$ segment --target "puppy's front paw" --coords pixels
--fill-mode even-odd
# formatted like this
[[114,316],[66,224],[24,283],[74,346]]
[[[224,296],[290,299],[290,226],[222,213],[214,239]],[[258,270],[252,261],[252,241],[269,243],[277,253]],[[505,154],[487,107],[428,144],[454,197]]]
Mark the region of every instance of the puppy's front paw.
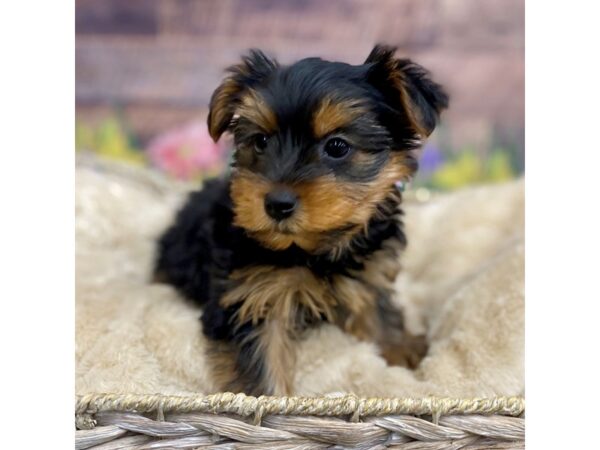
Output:
[[424,335],[420,335],[416,336],[406,333],[401,341],[397,343],[383,343],[381,350],[382,356],[384,357],[389,365],[401,366],[413,369],[417,368],[421,361],[426,356],[428,349],[428,344]]

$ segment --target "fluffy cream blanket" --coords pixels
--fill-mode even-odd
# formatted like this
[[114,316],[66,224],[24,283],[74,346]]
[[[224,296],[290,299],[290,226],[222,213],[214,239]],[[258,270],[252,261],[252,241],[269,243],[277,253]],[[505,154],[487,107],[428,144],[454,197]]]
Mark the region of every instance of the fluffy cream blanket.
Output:
[[[315,395],[336,392],[352,392],[361,396],[422,396],[433,395],[467,397],[523,394],[524,384],[524,182],[520,180],[502,185],[477,187],[435,197],[425,203],[405,202],[406,228],[409,244],[403,256],[404,272],[398,280],[398,300],[405,306],[408,328],[415,332],[426,332],[430,343],[429,353],[417,371],[387,366],[372,344],[357,341],[333,326],[324,326],[313,331],[300,347],[294,381],[295,392],[299,395]],[[176,209],[184,199],[186,187],[169,182],[148,171],[138,171],[95,161],[79,160],[76,173],[76,390],[78,394],[98,392],[185,394],[215,392],[203,354],[205,343],[199,323],[200,310],[182,299],[168,286],[149,283],[155,239],[171,220]]]

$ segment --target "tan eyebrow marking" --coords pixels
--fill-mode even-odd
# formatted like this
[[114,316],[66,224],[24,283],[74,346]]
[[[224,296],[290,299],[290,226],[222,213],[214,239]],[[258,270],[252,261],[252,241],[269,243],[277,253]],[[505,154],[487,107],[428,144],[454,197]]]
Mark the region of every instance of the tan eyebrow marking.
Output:
[[312,125],[314,134],[317,138],[321,138],[330,133],[350,123],[358,117],[366,112],[366,110],[359,100],[347,100],[336,102],[327,96],[321,103],[313,115],[313,120]]
[[236,109],[236,114],[253,122],[260,127],[267,133],[272,133],[277,130],[277,118],[275,113],[260,94],[254,90],[250,90],[241,97],[240,106]]

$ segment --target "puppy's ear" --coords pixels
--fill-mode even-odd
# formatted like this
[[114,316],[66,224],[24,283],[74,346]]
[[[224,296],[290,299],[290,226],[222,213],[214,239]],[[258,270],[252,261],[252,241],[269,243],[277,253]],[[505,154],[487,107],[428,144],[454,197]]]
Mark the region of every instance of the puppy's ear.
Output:
[[235,111],[240,102],[241,94],[257,85],[272,73],[278,66],[277,61],[271,59],[259,50],[252,49],[248,55],[242,58],[242,62],[227,69],[229,74],[215,91],[212,96],[210,102],[210,109],[207,121],[209,132],[214,141],[217,141],[220,137],[227,129],[235,113]]
[[401,113],[408,120],[407,127],[420,138],[427,137],[432,133],[439,119],[440,112],[448,106],[448,96],[440,85],[431,80],[429,72],[421,66],[408,59],[394,59],[395,48],[376,44],[364,63],[370,66],[368,70],[368,79],[383,95],[386,101],[392,108]]

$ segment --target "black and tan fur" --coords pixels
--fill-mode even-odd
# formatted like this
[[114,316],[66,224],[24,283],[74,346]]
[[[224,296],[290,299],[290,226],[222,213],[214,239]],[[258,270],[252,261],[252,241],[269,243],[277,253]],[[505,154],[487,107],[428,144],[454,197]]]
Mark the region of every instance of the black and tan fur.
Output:
[[[156,273],[176,287],[183,295],[203,305],[202,328],[212,344],[208,352],[216,379],[222,389],[257,394],[292,394],[295,348],[305,331],[326,321],[361,339],[375,341],[389,362],[415,367],[424,349],[422,341],[405,333],[402,315],[392,301],[394,281],[400,269],[399,254],[406,243],[400,220],[401,197],[394,182],[410,178],[418,167],[414,153],[436,125],[441,110],[447,107],[447,96],[423,68],[406,59],[396,59],[392,47],[376,46],[363,64],[355,66],[309,58],[286,67],[254,50],[239,64],[229,69],[229,75],[212,96],[208,126],[215,141],[227,130],[234,135],[235,149],[232,173],[228,178],[207,183],[201,191],[193,193],[159,243]],[[267,197],[276,193],[275,207]]]

